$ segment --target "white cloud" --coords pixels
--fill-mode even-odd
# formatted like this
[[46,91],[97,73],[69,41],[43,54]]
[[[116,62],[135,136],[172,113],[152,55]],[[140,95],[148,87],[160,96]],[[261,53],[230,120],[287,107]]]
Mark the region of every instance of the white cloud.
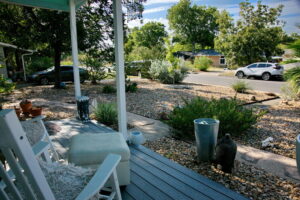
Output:
[[140,23],[140,20],[138,19],[130,21],[127,24],[129,28],[138,27],[140,27],[149,22],[159,22],[165,25],[165,30],[168,31],[169,31],[169,29],[168,20],[164,18],[152,19],[145,18],[144,20],[143,18],[143,23]]
[[146,6],[148,5],[159,4],[161,4],[176,3],[180,1],[178,0],[147,0],[147,2],[143,5],[147,5]]
[[157,8],[147,9],[142,13],[145,14],[154,13],[167,10],[169,8],[167,7],[155,7]]

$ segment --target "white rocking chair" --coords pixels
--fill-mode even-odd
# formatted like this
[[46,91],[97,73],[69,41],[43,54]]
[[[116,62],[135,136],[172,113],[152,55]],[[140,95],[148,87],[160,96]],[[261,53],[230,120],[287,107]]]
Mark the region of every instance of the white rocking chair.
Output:
[[[0,111],[0,149],[6,160],[8,167],[5,168],[4,164],[0,161],[0,199],[9,200],[10,198],[18,200],[28,199],[33,200],[54,200],[55,197],[48,184],[46,179],[36,158],[35,153],[29,143],[14,110],[9,109]],[[121,196],[116,171],[116,167],[120,161],[121,157],[119,155],[109,154],[104,161],[99,167],[96,172],[87,185],[79,194],[75,200],[87,200],[96,196],[107,199],[121,199]],[[99,193],[101,189],[103,189],[105,184],[109,179],[112,186],[112,192],[108,195],[100,195]],[[22,185],[22,192],[15,184],[16,181]]]

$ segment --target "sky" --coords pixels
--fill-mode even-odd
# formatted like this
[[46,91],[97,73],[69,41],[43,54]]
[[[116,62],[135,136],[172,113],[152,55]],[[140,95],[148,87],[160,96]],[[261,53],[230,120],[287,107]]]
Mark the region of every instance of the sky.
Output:
[[[167,30],[169,29],[168,22],[166,18],[167,10],[174,5],[180,1],[178,0],[149,0],[144,4],[143,21],[142,25],[139,19],[128,22],[129,29],[137,26],[139,27],[148,22],[153,21],[161,22],[166,26]],[[284,29],[287,33],[291,33],[295,32],[300,34],[300,29],[295,26],[298,22],[300,25],[300,0],[262,0],[262,3],[267,5],[271,7],[276,7],[281,4],[284,5],[283,11],[281,15],[280,19],[286,22]],[[243,0],[191,0],[193,4],[209,6],[217,7],[220,10],[227,10],[236,21],[239,17],[239,4]],[[257,0],[249,0],[252,4],[256,5]]]

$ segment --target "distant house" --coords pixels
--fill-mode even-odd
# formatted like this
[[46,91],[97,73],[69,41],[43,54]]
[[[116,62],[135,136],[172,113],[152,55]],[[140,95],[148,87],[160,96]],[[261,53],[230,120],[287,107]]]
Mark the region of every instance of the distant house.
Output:
[[22,80],[26,80],[25,71],[24,60],[24,56],[26,55],[30,55],[35,51],[31,50],[22,49],[14,45],[6,43],[0,42],[0,74],[2,74],[5,78],[9,78],[13,80],[13,81]]
[[210,58],[213,62],[213,66],[222,66],[226,65],[226,61],[224,55],[223,55],[220,53],[212,49],[208,49],[204,50],[201,50],[196,52],[194,55],[195,59],[196,57],[200,57],[204,56]]
[[226,61],[224,55],[212,49],[206,49],[204,50],[199,50],[194,53],[193,53],[189,51],[179,51],[174,53],[173,55],[177,57],[182,58],[186,60],[191,60],[197,57],[201,57],[204,56],[210,58],[213,62],[213,66],[224,66],[226,65]]

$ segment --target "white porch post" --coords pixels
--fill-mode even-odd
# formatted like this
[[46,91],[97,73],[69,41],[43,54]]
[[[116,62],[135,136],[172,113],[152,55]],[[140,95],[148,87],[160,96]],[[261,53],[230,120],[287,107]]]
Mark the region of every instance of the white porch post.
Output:
[[128,137],[127,130],[127,125],[126,106],[125,85],[124,59],[123,35],[123,28],[122,9],[121,0],[113,0],[113,4],[114,24],[114,31],[115,47],[115,51],[116,73],[117,92],[118,114],[118,120],[119,132],[123,134],[123,135],[126,141]]
[[76,98],[81,96],[80,83],[80,79],[78,65],[79,65],[78,58],[78,51],[77,38],[76,19],[75,3],[74,0],[70,0],[69,2],[70,12],[70,25],[72,49],[73,68],[74,83],[75,91],[75,96]]

